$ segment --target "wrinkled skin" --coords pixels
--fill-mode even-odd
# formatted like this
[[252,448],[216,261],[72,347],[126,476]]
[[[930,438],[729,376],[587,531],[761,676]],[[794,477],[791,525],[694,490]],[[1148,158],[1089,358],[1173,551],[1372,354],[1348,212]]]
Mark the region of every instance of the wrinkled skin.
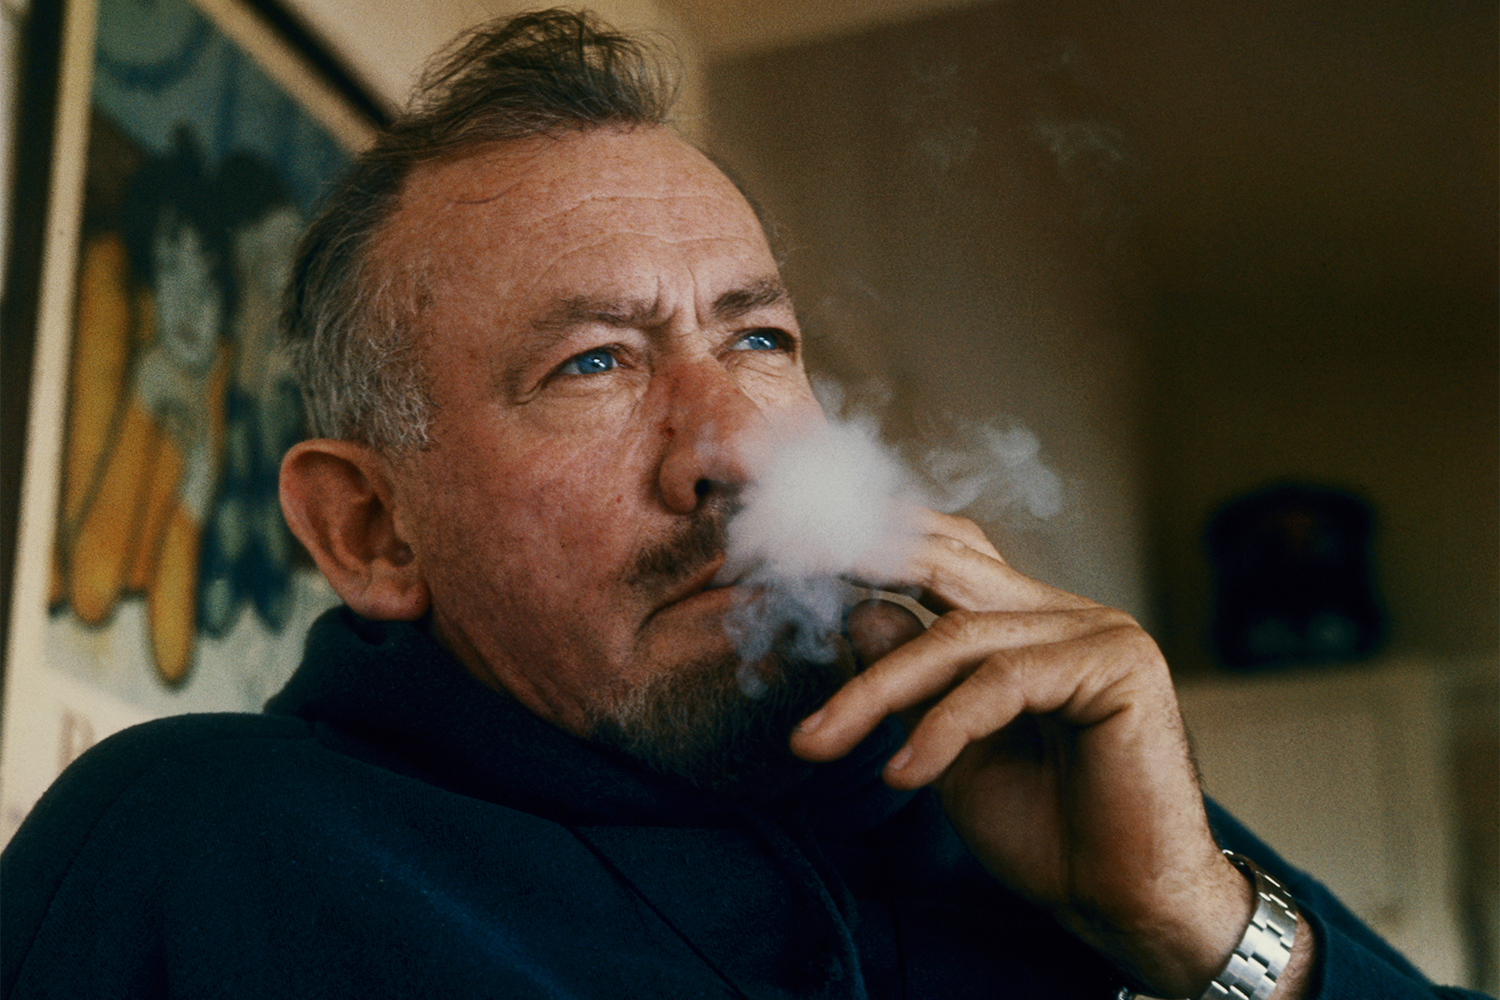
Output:
[[[418,169],[378,246],[393,281],[420,302],[421,356],[435,408],[431,448],[388,457],[353,442],[307,441],[290,452],[282,474],[288,519],[345,601],[367,617],[413,619],[429,614],[434,635],[475,675],[559,726],[585,737],[606,693],[729,651],[720,623],[736,593],[711,585],[723,554],[706,551],[663,572],[641,573],[643,554],[664,547],[728,504],[748,479],[754,445],[821,418],[802,367],[800,333],[763,234],[746,200],[706,159],[664,129],[591,131],[516,143]],[[906,564],[872,582],[917,589],[939,619],[927,630],[893,604],[866,605],[850,618],[851,639],[869,666],[791,735],[792,752],[812,761],[840,757],[892,712],[916,728],[885,774],[898,788],[933,783],[962,836],[997,879],[1051,909],[1061,922],[1161,996],[1198,995],[1227,958],[1250,913],[1250,887],[1211,841],[1167,670],[1156,647],[1129,617],[1030,580],[1013,570],[972,522],[929,513]],[[1309,938],[1305,930],[1277,997],[1299,997]]]

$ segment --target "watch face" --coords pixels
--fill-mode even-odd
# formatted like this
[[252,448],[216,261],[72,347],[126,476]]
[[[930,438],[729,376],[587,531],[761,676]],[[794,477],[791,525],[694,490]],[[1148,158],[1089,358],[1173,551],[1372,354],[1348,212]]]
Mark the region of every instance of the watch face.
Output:
[[1343,491],[1302,485],[1279,485],[1229,502],[1213,516],[1205,535],[1215,578],[1214,647],[1224,665],[1241,669],[1360,659],[1376,651],[1384,631],[1384,620],[1371,577],[1370,544],[1374,517],[1364,500]]

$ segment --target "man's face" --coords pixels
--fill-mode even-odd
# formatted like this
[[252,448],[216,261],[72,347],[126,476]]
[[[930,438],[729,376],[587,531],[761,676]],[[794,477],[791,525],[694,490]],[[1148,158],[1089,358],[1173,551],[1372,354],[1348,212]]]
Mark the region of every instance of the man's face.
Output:
[[431,591],[433,632],[477,677],[506,689],[535,712],[576,733],[590,732],[601,701],[733,652],[721,625],[737,591],[708,587],[722,559],[721,517],[747,475],[747,448],[786,427],[822,419],[803,369],[798,325],[757,219],[737,189],[700,154],[663,128],[593,131],[508,144],[415,171],[376,250],[417,293],[422,363],[435,407],[430,447],[396,459],[395,515]]

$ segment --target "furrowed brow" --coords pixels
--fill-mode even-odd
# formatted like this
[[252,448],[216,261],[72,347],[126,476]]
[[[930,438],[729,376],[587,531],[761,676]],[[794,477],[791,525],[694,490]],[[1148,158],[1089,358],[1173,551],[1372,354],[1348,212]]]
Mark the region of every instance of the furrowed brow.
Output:
[[651,326],[658,312],[657,304],[643,300],[601,296],[578,295],[560,298],[552,302],[545,311],[533,317],[529,324],[534,334],[496,366],[495,382],[501,392],[510,397],[520,396],[523,392],[523,380],[534,363],[578,328],[594,325],[623,328]]
[[566,331],[581,326],[597,324],[615,327],[644,327],[652,325],[658,312],[658,304],[641,300],[626,300],[585,296],[573,296],[558,300],[552,307],[532,320],[533,329],[544,332]]
[[[663,321],[661,304],[656,301],[606,296],[576,295],[557,299],[543,312],[532,318],[529,325],[538,336],[518,351],[495,377],[497,388],[514,397],[522,392],[521,380],[532,359],[542,356],[556,343],[578,328],[596,324],[625,329],[650,329]],[[759,309],[790,304],[791,296],[779,277],[771,276],[755,280],[720,294],[710,307],[713,318],[721,322],[732,322]]]
[[712,315],[720,321],[733,321],[758,309],[791,303],[790,295],[779,278],[770,277],[760,279],[748,285],[725,292],[713,302]]
[[[598,324],[609,326],[647,328],[659,322],[659,303],[642,300],[606,298],[583,295],[559,299],[552,307],[531,321],[533,328],[545,332],[563,331],[585,325]],[[723,293],[714,300],[711,310],[713,317],[722,321],[733,321],[757,309],[790,303],[790,295],[779,277],[766,277]]]

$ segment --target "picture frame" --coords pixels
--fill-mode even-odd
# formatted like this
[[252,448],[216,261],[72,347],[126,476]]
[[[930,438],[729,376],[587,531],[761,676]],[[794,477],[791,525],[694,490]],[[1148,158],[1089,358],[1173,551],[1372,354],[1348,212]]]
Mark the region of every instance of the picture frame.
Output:
[[3,300],[0,369],[0,546],[5,660],[0,755],[0,841],[7,840],[42,792],[80,752],[117,729],[161,715],[193,711],[257,711],[295,667],[308,623],[335,599],[281,521],[275,483],[281,451],[301,434],[301,403],[275,340],[279,295],[300,230],[343,163],[370,140],[386,111],[296,20],[270,0],[70,0],[33,4],[23,38],[18,126]]

